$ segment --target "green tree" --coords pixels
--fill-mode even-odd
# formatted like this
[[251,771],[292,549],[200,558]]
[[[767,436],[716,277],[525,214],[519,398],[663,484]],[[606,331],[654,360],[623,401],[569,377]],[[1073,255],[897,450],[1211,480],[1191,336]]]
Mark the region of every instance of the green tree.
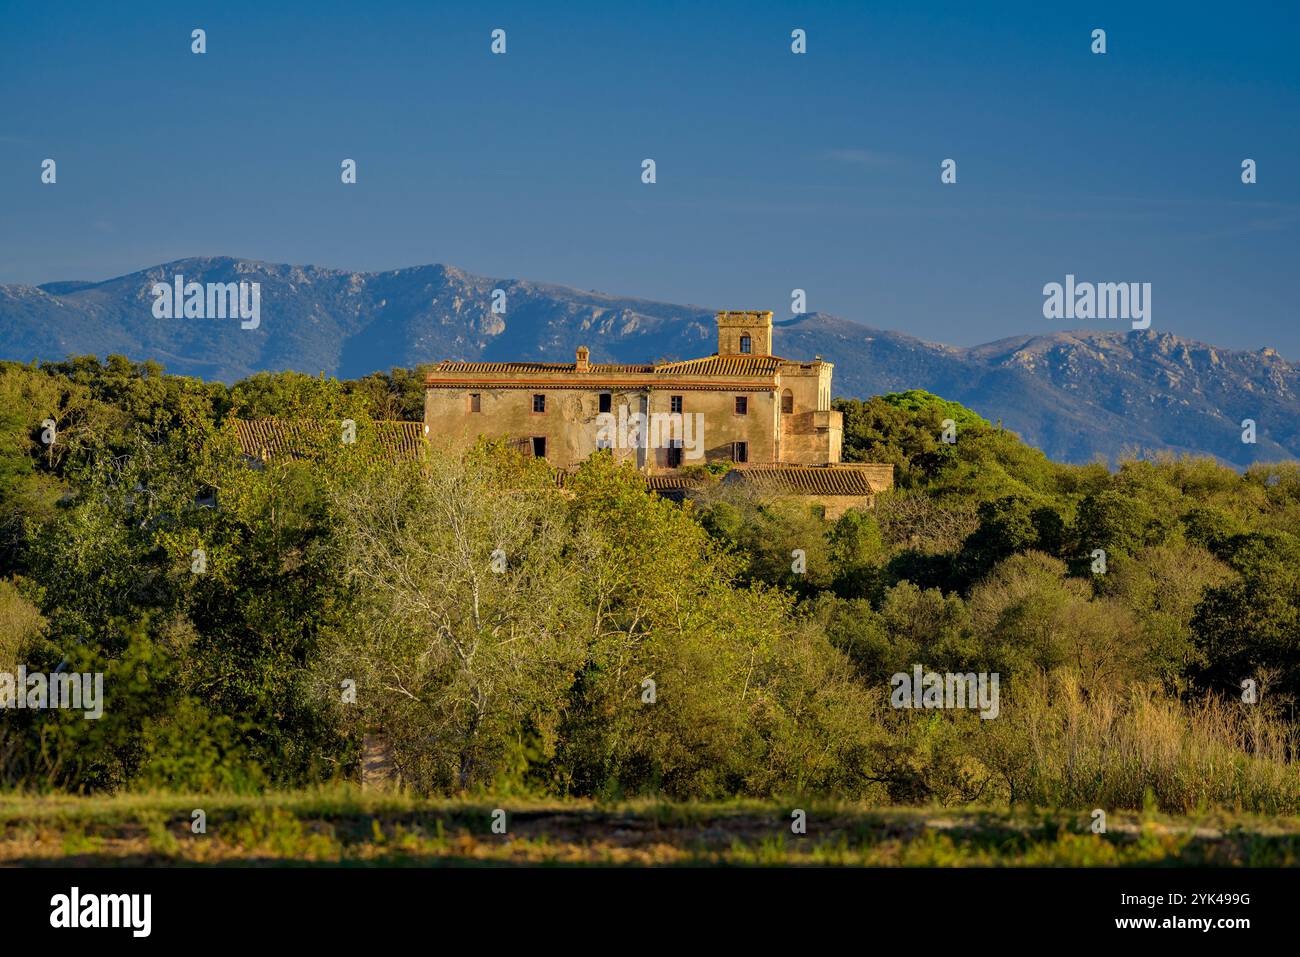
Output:
[[[402,779],[423,790],[463,790],[492,783],[508,765],[512,747],[526,730],[552,740],[562,701],[584,652],[574,589],[575,570],[559,560],[566,543],[564,506],[545,467],[531,467],[512,452],[482,448],[463,458],[434,454],[421,466],[373,469],[358,481],[333,489],[342,579],[355,595],[355,616],[333,638],[320,665],[320,693],[335,699],[340,717],[353,729],[381,728],[392,739]],[[355,681],[355,702],[345,699],[338,690],[343,682]]]

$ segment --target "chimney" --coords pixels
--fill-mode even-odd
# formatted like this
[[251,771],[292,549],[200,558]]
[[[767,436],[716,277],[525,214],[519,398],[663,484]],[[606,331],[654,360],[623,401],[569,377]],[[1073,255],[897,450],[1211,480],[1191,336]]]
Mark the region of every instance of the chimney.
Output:
[[585,373],[590,371],[589,358],[589,349],[585,346],[579,346],[576,352],[576,372],[581,373]]

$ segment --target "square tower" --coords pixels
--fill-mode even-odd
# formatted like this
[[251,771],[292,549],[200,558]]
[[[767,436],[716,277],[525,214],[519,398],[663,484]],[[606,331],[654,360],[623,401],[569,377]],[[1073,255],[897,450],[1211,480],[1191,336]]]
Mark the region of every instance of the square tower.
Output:
[[773,313],[769,311],[719,311],[716,315],[718,330],[718,356],[754,355],[759,356],[772,356]]

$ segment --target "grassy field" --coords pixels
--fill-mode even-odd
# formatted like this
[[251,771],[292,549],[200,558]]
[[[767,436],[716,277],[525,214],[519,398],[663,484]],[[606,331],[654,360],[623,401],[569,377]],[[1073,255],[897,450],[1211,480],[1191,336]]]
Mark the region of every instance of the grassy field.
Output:
[[[1092,834],[1088,814],[865,807],[843,804],[806,804],[807,834],[791,833],[791,807],[768,802],[596,804],[585,802],[432,800],[331,789],[256,797],[230,796],[123,795],[103,798],[0,796],[0,866],[230,865],[267,866],[627,865],[988,866],[1288,866],[1300,863],[1300,818],[1262,819],[1213,812],[1193,819],[1150,814],[1110,814],[1106,834]],[[206,833],[193,833],[190,825],[196,808],[205,812]],[[505,834],[492,832],[493,810],[505,809]]]

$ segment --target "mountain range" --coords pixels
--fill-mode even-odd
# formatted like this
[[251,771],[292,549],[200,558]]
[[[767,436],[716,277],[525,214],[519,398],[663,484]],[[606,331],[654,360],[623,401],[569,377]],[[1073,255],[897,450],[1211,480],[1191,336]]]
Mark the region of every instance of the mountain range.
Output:
[[[358,272],[219,257],[183,259],[101,282],[67,281],[34,286],[0,284],[0,358],[22,361],[59,359],[71,354],[122,355],[161,362],[170,372],[230,382],[257,371],[290,369],[348,377],[446,359],[572,361],[576,346],[588,345],[593,362],[642,362],[709,355],[716,349],[712,308],[656,302],[531,281],[476,276],[451,266],[427,265],[382,272]],[[1028,333],[969,348],[941,345],[820,312],[776,322],[775,351],[792,358],[824,357],[835,363],[835,395],[855,398],[919,387],[955,400],[1012,429],[1056,460],[1082,462],[1138,449],[1206,453],[1237,466],[1300,457],[1300,365],[1268,349],[1251,352],[1222,349],[1158,331]],[[256,329],[242,329],[238,319],[155,319],[151,286],[180,276],[198,283],[259,282],[262,318]],[[1244,418],[1256,422],[1256,443],[1242,442]],[[494,289],[504,292],[504,313],[493,312]],[[725,303],[722,308],[761,308],[761,304]]]

